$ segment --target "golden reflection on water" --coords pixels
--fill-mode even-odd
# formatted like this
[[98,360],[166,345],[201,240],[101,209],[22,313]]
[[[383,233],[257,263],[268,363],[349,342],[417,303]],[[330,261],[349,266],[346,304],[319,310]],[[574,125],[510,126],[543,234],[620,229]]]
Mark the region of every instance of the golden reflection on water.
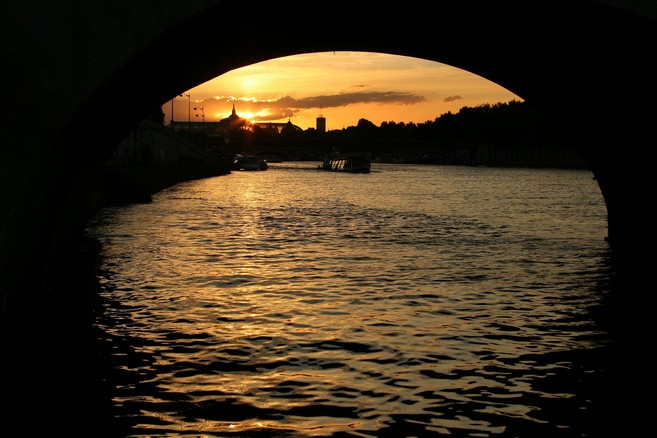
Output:
[[[137,372],[140,382],[119,387],[114,402],[127,411],[134,405],[135,428],[223,433],[294,432],[307,436],[353,431],[366,435],[403,422],[422,431],[492,435],[501,433],[509,420],[537,427],[546,424],[544,408],[534,403],[576,398],[575,409],[587,409],[587,400],[577,400],[575,390],[550,390],[536,385],[577,368],[568,352],[598,348],[601,335],[586,312],[601,299],[593,289],[596,262],[603,250],[604,208],[588,186],[576,192],[570,184],[591,184],[589,177],[575,172],[556,172],[565,181],[557,196],[546,193],[546,182],[555,185],[555,173],[543,172],[405,167],[359,176],[271,168],[264,172],[245,172],[183,184],[159,194],[152,202],[109,215],[98,231],[105,240],[106,299],[117,303],[103,329],[130,344],[131,350],[146,357],[137,366],[116,352],[117,372]],[[516,198],[518,178],[528,179],[522,189],[545,204],[527,206],[526,198]]]

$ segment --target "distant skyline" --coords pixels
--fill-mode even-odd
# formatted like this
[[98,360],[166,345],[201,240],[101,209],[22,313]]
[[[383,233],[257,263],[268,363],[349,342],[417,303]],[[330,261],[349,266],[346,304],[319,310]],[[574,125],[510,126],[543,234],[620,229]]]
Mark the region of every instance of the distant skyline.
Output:
[[234,104],[238,115],[254,122],[291,122],[305,130],[316,125],[316,118],[321,115],[325,117],[328,131],[357,125],[359,119],[364,118],[379,126],[382,122],[421,123],[435,118],[449,111],[456,113],[463,107],[522,99],[499,85],[471,73],[448,65],[416,58],[367,52],[320,52],[273,59],[231,71],[186,91],[180,96],[162,106],[167,124],[171,119],[172,102],[176,121],[187,121],[190,114],[188,109],[191,105],[191,121],[201,121],[204,112],[206,122],[218,121],[230,115]]

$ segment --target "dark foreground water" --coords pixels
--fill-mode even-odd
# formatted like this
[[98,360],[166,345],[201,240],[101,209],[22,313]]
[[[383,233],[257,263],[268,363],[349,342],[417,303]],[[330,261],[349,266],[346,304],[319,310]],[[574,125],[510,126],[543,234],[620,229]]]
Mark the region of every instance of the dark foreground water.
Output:
[[606,210],[591,172],[578,170],[504,169],[374,164],[371,175],[339,174],[315,170],[316,163],[272,163],[268,171],[242,172],[177,185],[156,195],[152,203],[105,209],[89,224],[88,233],[103,244],[98,270],[103,305],[94,322],[102,362],[113,436],[326,436],[575,437],[616,436],[641,420],[630,406],[645,403],[634,396],[650,379],[633,375],[645,366],[631,363],[639,358],[618,342],[619,335],[610,320],[615,276],[606,242]]

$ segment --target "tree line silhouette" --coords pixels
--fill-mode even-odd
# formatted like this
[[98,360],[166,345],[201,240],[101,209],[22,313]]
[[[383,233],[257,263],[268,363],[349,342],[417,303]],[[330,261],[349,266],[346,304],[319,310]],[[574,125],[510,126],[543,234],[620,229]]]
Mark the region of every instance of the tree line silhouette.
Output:
[[[290,123],[280,130],[261,125],[250,125],[246,120],[220,135],[201,137],[201,132],[192,133],[192,139],[212,151],[227,151],[225,146],[229,140],[233,147],[244,150],[283,149],[288,148],[305,149],[307,159],[317,159],[326,152],[337,149],[346,153],[366,153],[379,162],[513,166],[586,168],[586,163],[575,148],[552,121],[529,104],[523,101],[514,100],[470,107],[464,106],[457,113],[447,112],[435,118],[421,123],[388,121],[377,125],[362,117],[355,126],[321,132],[313,128],[302,130]],[[163,122],[163,114],[155,114],[156,118]]]
[[379,126],[362,117],[355,126],[319,133],[315,130],[280,132],[283,137],[311,140],[322,139],[330,145],[337,145],[345,152],[361,150],[371,154],[377,161],[414,163],[493,165],[503,166],[566,167],[585,168],[587,163],[553,122],[526,102],[513,100],[491,104],[484,104],[474,107],[463,107],[456,113],[448,112],[424,123],[384,122]]

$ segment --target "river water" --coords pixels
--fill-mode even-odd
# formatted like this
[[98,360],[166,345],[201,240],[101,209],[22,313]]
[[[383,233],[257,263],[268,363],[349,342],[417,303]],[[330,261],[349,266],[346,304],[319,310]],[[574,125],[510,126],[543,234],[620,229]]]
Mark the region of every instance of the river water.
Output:
[[128,436],[396,436],[553,437],[594,436],[614,421],[608,415],[612,335],[598,316],[610,292],[605,206],[589,170],[567,170],[373,164],[371,174],[341,174],[316,170],[317,162],[271,163],[267,171],[236,171],[228,175],[182,183],[155,195],[152,203],[104,209],[89,225],[87,232],[104,244],[98,268],[104,306],[96,322],[109,347],[114,386],[112,403],[116,422]]

